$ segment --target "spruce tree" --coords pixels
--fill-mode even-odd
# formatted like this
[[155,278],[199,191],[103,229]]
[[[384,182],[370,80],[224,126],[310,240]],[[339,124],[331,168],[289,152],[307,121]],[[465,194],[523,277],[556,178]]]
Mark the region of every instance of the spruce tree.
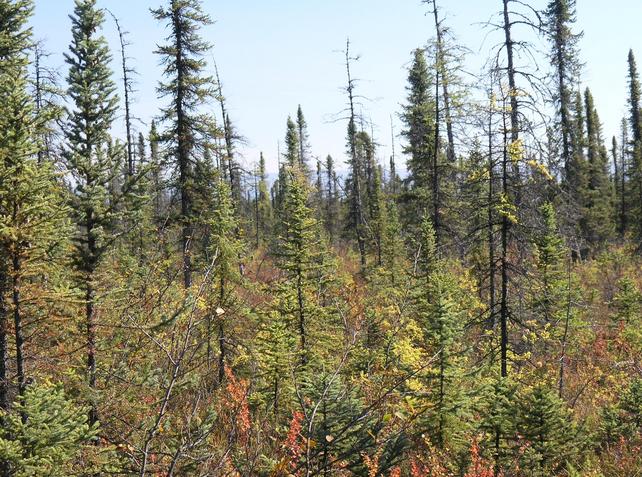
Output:
[[[68,94],[71,100],[65,132],[66,138],[65,159],[74,184],[71,206],[76,227],[74,261],[85,304],[86,348],[87,356],[87,378],[90,389],[95,390],[97,377],[96,351],[97,347],[96,298],[95,273],[103,256],[114,239],[111,230],[118,213],[119,202],[113,194],[113,186],[122,169],[108,150],[110,139],[109,132],[116,113],[118,101],[109,66],[111,57],[106,40],[99,32],[104,21],[104,12],[96,7],[96,0],[76,0],[72,24],[72,42],[65,57],[69,66],[68,81]],[[92,425],[97,419],[96,409],[93,405],[89,421]]]
[[298,161],[300,169],[309,174],[310,168],[308,155],[309,143],[307,125],[301,106],[299,105],[297,109],[296,122],[296,126],[299,146]]
[[327,155],[325,163],[326,175],[325,184],[326,182],[326,197],[324,219],[325,226],[330,242],[332,243],[336,237],[338,226],[338,222],[340,213],[339,208],[339,194],[337,188],[337,178],[333,159],[331,155]]
[[283,158],[286,165],[291,168],[298,164],[300,169],[300,162],[299,157],[302,151],[297,126],[290,116],[288,116],[286,127],[285,143],[286,149]]
[[[97,425],[90,425],[87,420],[86,410],[75,406],[65,394],[61,386],[44,385],[32,385],[26,389],[23,401],[16,403],[16,412],[6,415],[6,422],[0,428],[0,460],[11,463],[11,475],[16,477],[43,476],[61,477],[83,473],[90,470],[87,460],[80,459],[84,446],[88,446],[97,434]],[[29,416],[28,420],[21,419],[21,415]]]
[[266,412],[270,412],[277,418],[281,416],[291,401],[292,389],[291,381],[288,377],[292,370],[293,365],[298,364],[297,338],[296,334],[285,316],[277,311],[273,311],[262,317],[256,338],[258,355],[258,363],[261,374],[261,381],[262,385],[258,391],[260,401],[264,404]]
[[537,384],[533,388],[522,391],[518,397],[516,413],[516,425],[522,441],[515,444],[524,449],[523,453],[520,457],[521,463],[520,467],[529,469],[529,475],[536,477],[542,477],[559,474],[564,471],[580,449],[581,440],[572,420],[570,413],[565,404],[546,384]]
[[319,232],[319,227],[312,211],[308,206],[308,186],[304,173],[296,166],[287,169],[288,179],[288,186],[280,219],[280,231],[275,250],[278,266],[285,274],[279,306],[281,313],[287,316],[290,324],[297,329],[300,359],[303,364],[307,361],[310,350],[310,325],[318,310],[314,292],[319,286],[319,268],[323,266],[322,256],[324,247]]
[[54,147],[60,121],[64,114],[64,109],[61,104],[62,92],[58,83],[58,75],[56,70],[43,64],[45,60],[50,54],[46,52],[41,42],[36,42],[33,51],[33,74],[32,83],[34,107],[34,112],[37,119],[36,126],[36,132],[38,147],[38,156],[39,164],[54,158]]
[[459,382],[463,371],[460,339],[463,332],[462,312],[457,301],[457,286],[453,276],[446,271],[447,264],[437,257],[435,233],[429,218],[424,218],[422,224],[422,243],[418,259],[419,271],[415,295],[416,320],[422,328],[426,348],[429,356],[436,355],[435,364],[430,369],[427,398],[429,400],[427,422],[432,443],[442,449],[448,447],[452,449],[462,444],[461,438],[464,430],[461,418],[464,413],[464,399],[461,393]]
[[[47,326],[38,326],[41,315],[38,309],[59,298],[52,290],[54,286],[42,278],[64,268],[63,252],[68,232],[67,221],[68,210],[64,207],[62,189],[56,179],[52,162],[40,162],[38,136],[40,118],[35,113],[35,106],[28,92],[28,50],[31,46],[31,29],[26,26],[33,9],[31,1],[0,2],[0,13],[3,19],[0,25],[0,295],[0,412],[9,408],[8,396],[11,385],[8,358],[9,311],[13,317],[14,365],[17,393],[22,398],[25,392],[28,372],[27,363],[32,362],[27,349],[29,340],[36,330],[43,329]],[[50,295],[47,301],[29,284],[37,284]]]
[[208,306],[206,319],[207,361],[209,366],[213,355],[212,338],[215,324],[218,344],[218,383],[223,381],[225,368],[228,359],[230,338],[228,334],[233,318],[231,310],[235,308],[237,300],[236,289],[241,280],[239,263],[243,250],[243,245],[235,233],[238,227],[229,184],[213,165],[204,160],[197,163],[196,170],[198,180],[194,189],[194,208],[199,218],[194,224],[204,229],[203,263],[202,268],[206,270],[210,283],[207,301]]
[[373,179],[371,189],[371,196],[369,200],[369,228],[372,241],[372,245],[378,266],[382,266],[383,262],[382,250],[386,225],[386,203],[381,176],[382,172],[380,167],[376,166],[374,168]]
[[614,236],[615,230],[614,215],[615,217],[613,189],[609,174],[609,164],[607,152],[603,142],[600,122],[590,90],[587,88],[585,92],[585,100],[587,143],[588,179],[585,202],[585,227],[587,240],[595,247],[600,247]]
[[635,197],[630,199],[631,203],[638,203],[633,212],[638,214],[636,220],[637,224],[635,229],[639,236],[642,236],[642,227],[639,222],[642,217],[640,210],[640,199],[642,199],[642,120],[641,99],[642,91],[636,62],[633,51],[629,49],[628,60],[629,112],[629,123],[632,135],[631,140],[632,147],[631,152],[632,158],[629,175],[634,183],[632,191]]
[[[13,155],[17,153],[17,165],[30,155],[29,144],[24,142],[29,123],[28,116],[29,112],[24,109],[28,104],[24,87],[24,78],[31,33],[26,24],[34,7],[30,1],[15,2],[10,0],[0,1],[0,92],[1,96],[0,111],[0,159],[2,192],[0,196],[0,204],[3,223],[11,216],[11,201],[5,200],[11,188],[8,182],[16,172]],[[0,410],[7,410],[10,404],[9,389],[9,362],[8,336],[10,332],[9,321],[9,306],[6,300],[10,289],[10,278],[11,256],[10,243],[6,240],[11,236],[3,232],[0,253]],[[12,129],[17,128],[15,140]],[[12,151],[17,146],[19,151]]]
[[381,247],[382,255],[382,264],[386,272],[390,274],[390,280],[393,285],[401,278],[404,265],[405,253],[405,246],[403,241],[402,230],[399,218],[399,214],[397,206],[395,202],[391,200],[387,200],[384,206],[386,208],[385,213],[385,219],[382,229],[382,243]]
[[349,114],[347,132],[347,149],[351,174],[348,197],[348,213],[353,219],[353,228],[358,248],[361,272],[365,271],[367,259],[366,258],[366,233],[365,208],[363,203],[364,185],[362,182],[362,177],[363,165],[358,153],[358,144],[357,140],[358,134],[356,121],[357,117],[355,109],[355,86],[356,80],[352,77],[351,62],[359,58],[350,56],[350,42],[348,38],[346,43],[345,56],[345,61],[347,80],[345,89],[348,99],[348,110]]
[[571,170],[573,166],[572,157],[572,118],[571,114],[573,97],[572,92],[572,86],[576,83],[580,65],[577,45],[582,35],[573,33],[573,26],[576,20],[575,8],[575,0],[552,0],[548,3],[545,13],[545,20],[549,39],[551,46],[549,57],[554,68],[554,100],[557,116],[557,128],[561,136],[561,156],[563,164],[564,176],[565,181],[574,174]]
[[156,227],[160,228],[163,222],[164,208],[164,196],[165,190],[163,178],[163,166],[159,148],[159,134],[156,127],[156,123],[153,119],[148,136],[149,148],[149,166],[151,194],[151,198],[153,205],[153,217]]
[[257,198],[257,225],[260,236],[260,240],[266,241],[270,235],[272,228],[272,223],[273,219],[272,214],[272,209],[269,196],[265,164],[265,160],[262,152],[261,151],[259,165],[259,180],[257,185],[258,189]]
[[542,223],[541,230],[534,236],[534,266],[531,289],[531,304],[533,315],[533,342],[530,343],[534,359],[546,364],[550,363],[550,355],[559,356],[558,377],[558,395],[562,395],[564,388],[568,345],[571,339],[576,317],[577,287],[571,272],[570,257],[564,241],[559,233],[555,210],[552,204],[547,202],[541,206]]
[[183,259],[183,282],[185,289],[192,285],[192,259],[191,244],[193,237],[192,191],[194,180],[193,173],[195,156],[198,151],[199,135],[209,137],[212,130],[212,125],[208,118],[198,112],[199,108],[205,100],[213,95],[213,79],[205,75],[206,62],[203,58],[210,48],[209,44],[202,39],[199,29],[211,23],[210,17],[203,12],[200,0],[168,0],[168,5],[152,11],[154,18],[168,24],[170,33],[166,39],[167,44],[159,46],[156,53],[160,55],[166,81],[159,84],[158,91],[162,97],[170,97],[170,102],[162,111],[161,119],[168,127],[161,136],[175,158],[178,175],[178,188],[180,195],[181,244]]
[[409,200],[411,204],[410,217],[415,217],[419,215],[424,207],[428,208],[432,216],[433,223],[436,224],[434,213],[436,206],[435,202],[438,198],[434,196],[433,185],[435,181],[439,182],[438,171],[434,169],[435,140],[435,106],[431,91],[433,81],[430,74],[423,49],[416,49],[413,54],[413,60],[408,72],[407,101],[403,108],[402,119],[405,126],[401,133],[407,139],[407,145],[403,148],[403,152],[408,155],[407,166],[409,173],[408,179],[411,189]]
[[572,120],[570,132],[570,149],[569,166],[566,171],[566,182],[569,188],[569,193],[573,203],[579,210],[579,214],[582,215],[588,184],[588,165],[585,152],[587,144],[586,131],[585,127],[586,123],[583,98],[581,92],[575,91],[571,112]]
[[541,288],[537,288],[534,292],[535,301],[534,305],[536,313],[543,323],[554,324],[559,320],[559,309],[563,304],[563,296],[559,294],[560,283],[565,279],[565,266],[564,259],[566,254],[563,239],[558,235],[556,215],[552,203],[545,203],[541,208],[543,224],[542,230],[535,238],[535,264]]
[[631,130],[633,135],[632,140],[634,144],[638,141],[642,140],[642,131],[641,104],[640,104],[642,92],[635,58],[632,48],[628,53],[628,75],[629,97],[629,119]]

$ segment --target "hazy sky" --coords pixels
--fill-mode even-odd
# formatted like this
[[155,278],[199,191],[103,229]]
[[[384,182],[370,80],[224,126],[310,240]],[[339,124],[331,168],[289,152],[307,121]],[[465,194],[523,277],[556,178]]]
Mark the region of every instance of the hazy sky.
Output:
[[[295,113],[300,102],[307,119],[313,156],[325,157],[330,152],[339,162],[344,160],[345,121],[336,121],[345,101],[341,88],[346,81],[342,53],[349,35],[354,53],[362,57],[353,67],[353,75],[360,80],[357,92],[367,98],[363,103],[363,113],[375,123],[375,138],[381,144],[378,157],[388,157],[390,149],[390,114],[398,134],[400,126],[397,116],[405,96],[406,70],[412,50],[425,43],[433,34],[431,18],[425,16],[426,6],[416,0],[203,0],[204,9],[215,22],[202,33],[214,46],[209,60],[217,59],[231,118],[248,143],[241,150],[249,167],[257,160],[259,151],[264,151],[270,171],[276,170],[277,140],[283,141],[287,116]],[[578,28],[584,31],[581,47],[584,67],[583,85],[592,89],[608,138],[618,132],[620,119],[625,112],[626,86],[626,54],[633,47],[642,65],[642,0],[578,0]],[[165,27],[152,19],[148,9],[167,2],[163,0],[98,0],[99,5],[110,9],[121,21],[132,43],[129,52],[139,73],[134,109],[144,131],[159,107],[155,89],[160,73],[158,57],[151,52],[166,34]],[[488,51],[501,37],[482,26],[501,6],[500,0],[440,0],[448,25],[461,43],[471,50],[466,67],[476,73]],[[36,37],[46,41],[46,49],[52,53],[49,61],[64,76],[66,72],[62,55],[70,40],[68,15],[73,9],[73,0],[36,0],[36,13],[33,23]],[[104,28],[114,50],[115,61],[117,44],[113,24],[109,18]],[[546,0],[533,0],[534,7],[542,7]]]

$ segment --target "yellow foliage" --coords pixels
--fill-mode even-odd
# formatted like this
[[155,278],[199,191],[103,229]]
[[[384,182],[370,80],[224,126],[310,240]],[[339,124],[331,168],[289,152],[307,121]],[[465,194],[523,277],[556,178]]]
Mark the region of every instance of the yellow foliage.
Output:
[[514,163],[516,163],[521,160],[524,154],[524,145],[522,139],[517,139],[517,140],[509,143],[507,147],[508,156],[510,160]]
[[514,224],[518,223],[517,214],[517,209],[515,205],[511,203],[506,195],[502,193],[499,197],[499,201],[497,205],[496,204],[496,209],[499,215],[507,218],[510,222]]

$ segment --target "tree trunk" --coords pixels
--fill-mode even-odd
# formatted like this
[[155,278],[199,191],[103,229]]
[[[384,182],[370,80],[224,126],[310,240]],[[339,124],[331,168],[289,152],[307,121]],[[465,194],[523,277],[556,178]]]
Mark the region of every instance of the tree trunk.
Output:
[[[87,373],[88,385],[92,394],[96,391],[96,345],[95,300],[95,292],[93,282],[96,262],[98,255],[94,234],[93,215],[93,211],[87,211],[87,229],[86,234],[88,250],[86,261],[84,268],[85,272],[85,315],[87,350]],[[92,395],[90,400],[89,423],[91,426],[98,421],[98,416],[96,407],[95,396]]]
[[8,345],[7,341],[8,327],[8,311],[5,297],[8,286],[8,280],[6,264],[2,263],[0,266],[0,410],[4,411],[8,411],[9,407],[9,384],[7,364],[8,364]]
[[126,148],[127,152],[127,174],[131,177],[134,175],[135,169],[133,153],[132,134],[131,122],[130,101],[131,82],[129,76],[130,69],[127,67],[127,63],[125,34],[122,30],[118,19],[113,13],[109,12],[113,19],[116,25],[119,39],[121,54],[121,65],[123,78],[125,117]]
[[[503,0],[503,15],[504,23],[503,27],[505,36],[505,45],[507,60],[507,72],[509,87],[510,111],[510,139],[513,144],[517,142],[519,138],[519,118],[518,109],[519,105],[517,97],[516,74],[514,64],[514,54],[513,47],[514,43],[511,34],[511,24],[509,14],[509,6],[510,0]],[[520,184],[520,176],[519,165],[517,161],[513,161],[513,173],[516,184]],[[521,194],[518,186],[515,195],[516,206],[519,208],[521,201]]]
[[361,193],[361,186],[359,161],[356,149],[356,129],[353,92],[354,84],[351,75],[349,49],[350,43],[347,39],[346,48],[346,54],[347,88],[350,114],[348,127],[350,152],[352,164],[354,205],[357,220],[356,229],[358,246],[360,257],[361,272],[365,271],[366,263],[366,256],[364,230],[364,220]]
[[488,329],[495,329],[495,315],[496,293],[495,277],[496,273],[495,243],[493,215],[494,195],[494,174],[493,153],[492,130],[492,105],[490,105],[489,110],[488,135],[488,197],[487,222],[488,231],[489,271],[489,310]]
[[297,280],[296,284],[297,290],[297,300],[299,311],[299,332],[300,338],[301,360],[301,364],[306,364],[307,360],[306,353],[306,330],[304,302],[303,287],[303,282],[302,271],[299,269],[297,269]]
[[433,0],[433,14],[436,32],[437,42],[437,71],[441,73],[442,92],[444,108],[444,114],[448,143],[447,158],[450,164],[454,164],[456,155],[455,150],[454,137],[450,104],[450,97],[447,78],[444,52],[443,33],[438,17],[438,11],[437,0]]
[[[509,317],[508,302],[508,245],[509,221],[506,210],[502,213],[501,230],[501,291],[500,314],[500,325],[501,329],[500,346],[501,376],[505,378],[508,374],[507,361],[508,337],[508,321]],[[508,151],[506,123],[504,115],[504,142],[502,166],[502,194],[506,199],[508,196]]]
[[190,189],[190,164],[191,134],[185,117],[184,106],[185,88],[184,79],[186,66],[183,57],[182,31],[181,12],[175,8],[172,18],[176,43],[177,87],[175,104],[176,114],[177,144],[177,156],[179,168],[179,183],[181,199],[182,243],[183,267],[183,280],[184,288],[189,289],[192,283],[191,242],[193,231],[191,213],[192,207]]
[[[87,363],[88,385],[92,393],[96,388],[96,334],[95,311],[95,294],[92,282],[92,278],[88,277],[86,281],[86,288],[85,292],[86,308],[87,356]],[[97,409],[96,408],[95,398],[92,395],[91,402],[91,406],[89,414],[89,424],[92,425],[98,421]]]
[[[218,340],[219,346],[218,369],[218,383],[220,384],[223,382],[225,374],[226,346],[226,340],[223,316],[217,316],[218,322]],[[225,294],[225,280],[222,276],[220,279],[220,287],[219,302],[221,307],[223,307]],[[208,345],[211,338],[208,335]]]
[[21,298],[20,294],[21,288],[21,261],[17,250],[13,253],[12,262],[13,269],[12,270],[13,279],[12,294],[12,300],[14,319],[14,328],[16,351],[16,369],[18,384],[18,392],[20,396],[23,396],[25,389],[24,351],[24,337],[23,324],[21,311]]
[[439,94],[439,84],[440,78],[439,69],[435,73],[435,120],[434,143],[434,148],[432,160],[432,176],[431,180],[432,192],[432,218],[435,235],[435,244],[438,252],[441,239],[440,205],[439,157],[439,147],[440,143],[439,139],[440,129],[439,125],[440,119]]

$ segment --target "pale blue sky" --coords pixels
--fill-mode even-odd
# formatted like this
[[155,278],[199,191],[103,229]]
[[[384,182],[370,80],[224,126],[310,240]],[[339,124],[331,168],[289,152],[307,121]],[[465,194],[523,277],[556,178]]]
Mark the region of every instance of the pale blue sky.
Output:
[[[363,105],[364,112],[375,124],[375,136],[380,144],[379,157],[388,157],[390,149],[390,117],[392,113],[397,133],[400,127],[397,115],[405,96],[406,67],[413,49],[425,43],[433,34],[431,19],[425,16],[426,6],[417,0],[203,0],[204,9],[216,21],[202,33],[215,46],[211,53],[218,63],[231,117],[240,133],[248,140],[242,151],[248,166],[257,160],[259,150],[265,153],[270,171],[276,168],[277,141],[283,139],[287,114],[294,114],[300,102],[308,121],[312,154],[323,157],[330,152],[339,162],[344,160],[345,122],[332,122],[345,105],[341,88],[346,80],[341,51],[349,35],[354,53],[362,56],[354,68],[354,76],[361,79],[357,91],[368,98]],[[626,86],[626,54],[632,47],[642,65],[642,0],[578,0],[578,28],[585,30],[581,46],[584,63],[583,84],[592,88],[604,126],[606,139],[617,132],[620,119],[625,112]],[[119,17],[132,43],[129,52],[139,73],[134,111],[147,125],[158,110],[155,88],[160,74],[157,56],[151,53],[165,35],[164,27],[152,19],[148,8],[158,6],[166,0],[98,0],[99,5],[110,9]],[[479,23],[488,20],[501,6],[500,0],[440,0],[448,25],[461,43],[472,50],[466,67],[476,72],[498,36],[490,35]],[[46,48],[53,54],[48,61],[66,75],[62,54],[70,41],[68,14],[72,12],[74,0],[36,0],[36,13],[33,23],[36,37],[46,41]],[[112,24],[108,19],[105,32],[114,49],[118,46]],[[533,6],[542,7],[546,0],[532,0]]]

